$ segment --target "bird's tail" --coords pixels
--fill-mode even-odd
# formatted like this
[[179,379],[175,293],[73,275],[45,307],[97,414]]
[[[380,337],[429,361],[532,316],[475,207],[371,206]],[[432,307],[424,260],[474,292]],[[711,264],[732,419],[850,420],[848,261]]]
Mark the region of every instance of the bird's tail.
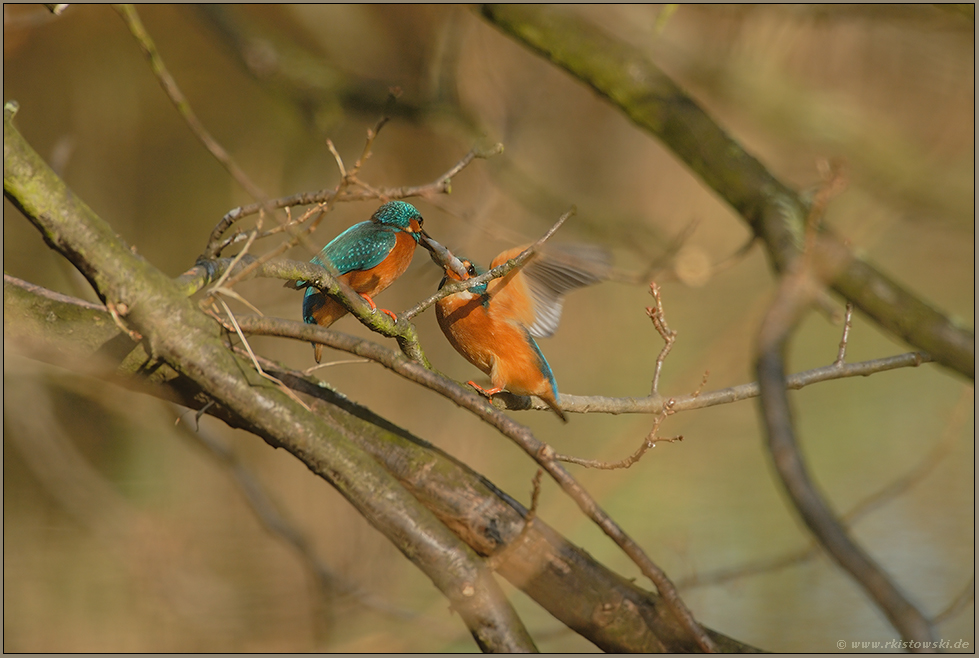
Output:
[[567,424],[568,420],[565,414],[559,405],[559,401],[557,397],[545,394],[540,396],[543,401],[554,411],[561,420]]
[[[309,286],[306,291],[303,301],[303,319],[308,324],[316,324],[327,328],[348,312],[340,303],[316,289]],[[314,358],[317,364],[321,362],[322,351],[323,345],[316,343],[312,343],[314,350]]]

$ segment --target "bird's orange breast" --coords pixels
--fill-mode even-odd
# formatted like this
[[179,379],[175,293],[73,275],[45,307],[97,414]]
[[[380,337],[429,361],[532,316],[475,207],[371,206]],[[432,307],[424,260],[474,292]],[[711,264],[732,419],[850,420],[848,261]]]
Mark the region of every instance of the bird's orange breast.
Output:
[[355,270],[348,272],[340,277],[357,292],[371,296],[378,294],[389,286],[406,271],[411,262],[417,242],[409,233],[397,232],[395,245],[387,257],[376,266],[367,270]]
[[[367,270],[353,270],[338,277],[355,291],[372,297],[384,290],[406,271],[411,262],[416,244],[412,235],[399,231],[396,236],[395,246],[384,260],[376,266]],[[319,325],[328,327],[348,312],[339,302],[328,296],[319,293],[316,304],[311,310],[312,316]]]
[[525,328],[518,323],[499,316],[491,301],[489,310],[483,305],[481,297],[468,292],[461,292],[445,298],[436,305],[436,315],[440,326],[452,346],[471,363],[490,377],[494,387],[504,388],[515,394],[554,397],[549,381],[542,371],[537,354],[528,341],[529,337]]

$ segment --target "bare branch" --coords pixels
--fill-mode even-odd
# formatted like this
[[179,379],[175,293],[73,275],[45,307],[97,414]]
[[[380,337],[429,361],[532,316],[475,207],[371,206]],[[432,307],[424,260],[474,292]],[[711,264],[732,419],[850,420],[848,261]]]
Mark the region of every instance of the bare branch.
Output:
[[[764,241],[776,269],[784,272],[800,254],[808,204],[749,153],[649,58],[647,51],[609,34],[586,19],[565,9],[539,4],[483,4],[478,9],[483,19],[593,88],[643,130],[658,138],[742,216],[756,235]],[[974,380],[975,360],[974,332],[941,313],[853,253],[844,241],[825,227],[818,234],[824,249],[833,252],[838,265],[829,282],[832,288],[878,324],[942,364]]]
[[267,196],[247,175],[227,152],[211,135],[202,124],[165,65],[152,39],[144,27],[134,6],[130,4],[115,5],[117,11],[126,23],[149,62],[163,89],[191,130],[212,155],[221,163],[236,182],[254,198],[263,202]]
[[651,396],[657,396],[660,376],[663,364],[677,337],[677,332],[670,329],[667,325],[659,287],[656,282],[650,282],[650,293],[655,301],[655,307],[646,307],[646,313],[653,323],[654,327],[663,339],[665,344],[657,356],[651,390]]
[[[850,528],[861,519],[908,491],[927,477],[951,452],[964,424],[972,400],[971,389],[966,389],[951,414],[942,438],[916,466],[907,473],[860,501],[842,517]],[[702,574],[696,574],[678,581],[677,586],[681,589],[716,585],[733,580],[769,572],[804,562],[813,558],[820,553],[819,543],[813,538],[808,547],[772,558],[752,561]]]
[[491,406],[480,396],[460,386],[447,378],[377,344],[316,326],[265,317],[259,318],[253,316],[238,318],[242,328],[246,333],[274,335],[316,342],[374,360],[407,379],[424,385],[469,410],[516,443],[555,479],[566,493],[578,504],[579,508],[611,538],[655,585],[678,622],[702,650],[711,651],[716,646],[680,598],[668,577],[598,504],[590,494],[555,460],[552,448],[536,439],[529,429],[515,422]]
[[[269,201],[268,206],[275,208],[281,208],[317,204],[328,204],[375,199],[382,200],[393,200],[417,197],[428,198],[451,192],[451,179],[476,159],[487,159],[503,151],[502,145],[498,144],[488,150],[473,148],[458,162],[433,182],[424,185],[393,188],[377,188],[371,191],[350,191],[339,186],[314,192],[302,193]],[[206,258],[216,258],[224,244],[219,247],[221,235],[240,219],[259,212],[264,206],[260,202],[233,209],[227,213],[212,231],[205,253]],[[369,136],[368,145],[374,140]]]
[[554,459],[587,467],[605,470],[611,470],[628,468],[640,460],[648,450],[655,447],[658,442],[666,442],[670,443],[682,441],[683,437],[679,435],[674,437],[662,438],[657,436],[660,425],[667,417],[673,413],[672,406],[672,399],[665,404],[662,412],[657,415],[652,428],[646,436],[638,449],[630,456],[617,462],[609,462],[598,460],[584,459],[566,455],[555,454]]
[[[772,460],[793,505],[813,534],[834,560],[849,573],[876,603],[906,640],[918,642],[931,642],[933,635],[931,624],[872,558],[852,539],[812,480],[799,450],[787,394],[784,359],[785,345],[790,335],[821,290],[817,276],[825,275],[832,265],[827,265],[822,253],[817,254],[815,240],[808,240],[810,247],[783,278],[775,299],[766,315],[759,332],[756,368],[759,382],[761,407]],[[807,226],[814,227],[824,206],[815,203]],[[832,184],[828,182],[824,199],[828,199]]]
[[494,279],[502,277],[514,270],[524,266],[570,217],[575,214],[577,208],[573,206],[558,219],[545,234],[514,258],[478,276],[462,281],[449,281],[438,291],[413,307],[399,314],[399,319],[409,320],[433,305],[438,301],[454,293],[469,289]]
[[846,306],[843,331],[836,360],[833,365],[839,367],[844,365],[849,334],[852,324],[852,316],[853,306],[852,302],[847,302]]
[[235,332],[241,341],[246,351],[258,374],[276,384],[286,394],[308,411],[312,410],[300,398],[279,379],[265,372],[259,363],[256,356],[247,340],[244,336],[233,313],[223,300],[219,300]]
[[[830,365],[805,371],[788,376],[786,380],[787,389],[798,390],[813,384],[851,377],[864,377],[898,368],[915,367],[932,362],[931,357],[923,353],[913,352],[838,366]],[[573,413],[605,413],[616,414],[633,413],[656,414],[662,411],[666,399],[661,395],[637,397],[577,396],[561,392],[562,410]],[[672,397],[675,412],[689,411],[753,398],[759,396],[759,387],[756,381],[710,392]],[[548,410],[546,405],[526,397],[503,392],[494,395],[494,403],[505,409],[518,410]]]

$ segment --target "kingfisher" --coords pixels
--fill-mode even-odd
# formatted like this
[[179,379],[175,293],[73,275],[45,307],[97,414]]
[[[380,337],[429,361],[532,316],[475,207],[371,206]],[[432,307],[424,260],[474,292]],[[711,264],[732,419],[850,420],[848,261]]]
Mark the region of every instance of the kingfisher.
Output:
[[[608,254],[604,249],[590,245],[564,245],[547,254],[536,254],[524,268],[512,270],[505,276],[450,295],[436,302],[436,317],[443,332],[456,351],[491,378],[492,388],[486,390],[471,380],[467,383],[488,398],[505,389],[517,395],[535,395],[544,401],[562,421],[568,421],[560,405],[560,396],[553,372],[534,338],[553,336],[560,320],[564,295],[572,289],[596,283],[609,276]],[[456,256],[433,240],[429,240],[433,258],[446,269],[439,290],[450,280],[465,281],[481,274],[485,271],[468,259]],[[492,269],[519,255],[527,246],[505,250],[492,261]]]
[[[372,297],[384,290],[407,270],[420,239],[429,238],[423,230],[423,218],[415,207],[404,201],[391,201],[381,205],[369,220],[352,225],[328,243],[310,262],[323,267],[349,286],[369,303],[372,311],[378,309]],[[339,302],[303,281],[297,281],[296,288],[306,287],[302,308],[304,323],[327,327],[348,312]],[[316,363],[321,361],[322,345],[313,343]],[[385,308],[380,310],[395,319],[395,314]]]

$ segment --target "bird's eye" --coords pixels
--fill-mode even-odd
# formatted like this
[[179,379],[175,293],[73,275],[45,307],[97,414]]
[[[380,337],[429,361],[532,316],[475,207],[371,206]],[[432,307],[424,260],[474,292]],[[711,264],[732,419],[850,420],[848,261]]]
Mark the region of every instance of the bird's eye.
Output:
[[417,219],[417,222],[420,230],[423,227],[424,221],[422,217],[420,215]]
[[467,272],[470,276],[474,276],[473,277],[477,275],[476,269],[472,263],[467,263]]

